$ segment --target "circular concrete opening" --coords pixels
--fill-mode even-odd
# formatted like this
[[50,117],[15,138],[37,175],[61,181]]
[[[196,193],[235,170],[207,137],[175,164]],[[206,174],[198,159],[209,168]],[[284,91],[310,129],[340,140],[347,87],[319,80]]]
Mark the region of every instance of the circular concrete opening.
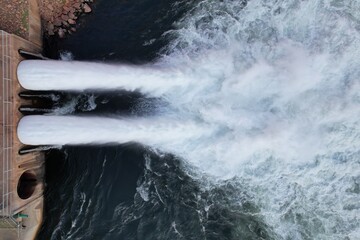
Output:
[[18,194],[21,199],[27,199],[31,197],[35,190],[37,183],[36,175],[33,173],[29,171],[27,171],[23,173],[20,178],[17,186],[17,190]]

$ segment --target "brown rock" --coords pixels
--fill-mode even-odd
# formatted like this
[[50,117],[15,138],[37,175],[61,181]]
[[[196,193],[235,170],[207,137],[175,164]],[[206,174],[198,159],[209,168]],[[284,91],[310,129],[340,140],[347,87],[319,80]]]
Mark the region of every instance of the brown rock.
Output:
[[59,16],[60,14],[61,16],[61,10],[57,9],[55,11],[55,15]]
[[63,7],[63,12],[68,13],[70,10],[70,8],[66,6]]
[[74,6],[75,9],[80,9],[81,7],[81,3],[77,2],[79,3],[75,3]]
[[47,30],[49,31],[53,31],[54,29],[54,24],[53,24],[49,22],[47,25]]
[[73,27],[69,29],[73,32],[76,32],[76,28]]
[[53,24],[56,26],[61,26],[62,23],[60,19],[55,19]]
[[65,21],[67,21],[69,18],[69,16],[64,14],[62,16],[61,14],[61,19]]
[[52,5],[48,4],[47,7],[50,11],[53,11],[54,9]]
[[[69,27],[70,26],[68,22],[67,21],[63,21],[62,24],[64,27]],[[65,29],[64,28],[64,30],[65,30]]]
[[55,34],[53,30],[48,30],[48,34],[51,36]]
[[76,19],[76,17],[73,13],[69,13],[68,15],[70,19]]
[[86,2],[83,7],[85,13],[90,13],[92,11],[90,7]]
[[75,23],[77,22],[72,19],[68,19],[68,23],[72,25],[77,24]]
[[65,34],[65,33],[64,29],[60,28],[59,27],[58,33],[58,35],[60,38],[64,38]]

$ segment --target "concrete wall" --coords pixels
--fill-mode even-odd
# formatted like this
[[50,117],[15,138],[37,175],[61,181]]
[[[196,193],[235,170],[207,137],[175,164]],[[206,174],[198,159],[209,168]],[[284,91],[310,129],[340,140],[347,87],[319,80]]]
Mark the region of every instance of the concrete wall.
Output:
[[[22,236],[27,236],[16,239],[32,239],[40,225],[42,220],[44,180],[44,158],[43,154],[34,152],[19,156],[18,152],[23,146],[20,142],[17,136],[17,125],[22,115],[18,110],[21,104],[24,104],[17,95],[23,90],[18,82],[16,72],[17,67],[22,58],[18,53],[18,49],[23,49],[35,53],[41,50],[39,46],[14,35],[1,31],[0,34],[0,101],[0,193],[0,216],[12,216],[18,213],[26,213],[29,217],[25,219],[18,218],[17,221],[21,221],[20,225],[26,226],[26,228],[20,232]],[[19,195],[19,189],[26,192],[22,199]],[[23,175],[22,186],[19,181]],[[28,186],[33,189],[28,190]]]
[[[38,0],[28,0],[28,10],[29,16],[28,23],[28,35],[25,40],[19,37],[0,30],[0,240],[4,239],[8,240],[19,239],[34,239],[38,230],[42,223],[43,211],[44,171],[44,158],[43,154],[37,153],[31,153],[24,155],[19,155],[18,151],[23,147],[17,136],[17,125],[21,117],[21,115],[18,109],[22,103],[18,95],[22,89],[18,82],[16,74],[17,66],[22,59],[18,52],[19,48],[36,53],[40,53],[42,45],[42,34],[41,21],[38,4]],[[25,176],[25,185],[22,185],[22,191],[29,185],[32,191],[26,193],[26,199],[21,199],[18,193],[19,181],[22,175]],[[17,212],[28,216],[28,218],[12,218]]]

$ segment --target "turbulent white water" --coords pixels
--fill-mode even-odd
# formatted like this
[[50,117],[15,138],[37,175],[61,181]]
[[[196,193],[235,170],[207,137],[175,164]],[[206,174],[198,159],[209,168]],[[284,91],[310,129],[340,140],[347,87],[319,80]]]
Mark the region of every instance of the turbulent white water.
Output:
[[169,118],[149,117],[145,119],[139,118],[131,118],[121,119],[94,117],[93,118],[83,117],[55,116],[26,116],[19,121],[18,130],[18,137],[22,143],[34,145],[43,145],[47,144],[58,145],[70,144],[97,143],[124,143],[133,141],[143,143],[155,147],[171,150],[187,144],[186,142],[192,140],[203,141],[205,137],[211,135],[211,129],[208,129],[206,124],[202,124],[186,121],[178,121],[173,118]]
[[[37,117],[27,117],[21,123],[19,129],[20,140],[30,138],[32,144],[51,143],[61,144],[59,136],[49,136],[46,131],[54,131],[58,122],[64,129],[56,130],[66,136],[71,129],[74,139],[68,143],[107,141],[139,141],[181,154],[191,163],[207,173],[224,179],[236,176],[247,183],[248,189],[244,189],[254,197],[253,201],[260,207],[267,223],[282,239],[360,239],[360,6],[360,1],[320,0],[305,1],[291,0],[249,1],[243,9],[239,1],[224,0],[220,1],[202,1],[181,21],[177,23],[177,30],[165,33],[176,37],[169,47],[168,52],[152,69],[148,65],[145,70],[130,68],[126,66],[112,67],[113,71],[98,72],[99,70],[76,67],[67,66],[57,70],[55,78],[69,83],[74,70],[81,81],[78,86],[99,87],[108,78],[119,87],[131,90],[140,89],[150,94],[163,96],[172,106],[172,111],[182,117],[176,120],[165,118],[165,122],[142,119],[135,122],[123,120],[96,119],[96,123],[89,119],[59,118],[48,120]],[[43,76],[41,71],[27,69],[24,62],[22,85],[31,89],[41,88],[48,76]],[[96,128],[87,132],[90,126]],[[25,135],[30,131],[34,136]],[[91,84],[86,85],[89,77]]]
[[20,83],[25,89],[32,90],[75,90],[79,91],[86,90],[111,89],[109,90],[120,89],[131,91],[141,90],[144,93],[151,93],[154,95],[160,95],[177,87],[190,80],[185,73],[176,69],[162,68],[163,67],[152,68],[145,66],[138,67],[132,66],[124,66],[85,62],[67,61],[52,61],[33,60],[29,61],[23,61],[18,65],[17,74]]

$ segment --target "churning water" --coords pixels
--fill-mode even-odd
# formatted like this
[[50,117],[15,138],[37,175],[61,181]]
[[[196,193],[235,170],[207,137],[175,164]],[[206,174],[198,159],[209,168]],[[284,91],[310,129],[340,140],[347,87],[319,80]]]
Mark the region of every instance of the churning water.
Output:
[[[214,200],[231,206],[234,216],[218,221],[231,222],[231,235],[206,235],[206,228],[211,228],[210,220],[205,217],[212,205],[195,199],[200,228],[204,235],[199,234],[193,239],[260,239],[360,239],[360,16],[360,1],[317,0],[309,1],[287,0],[215,1],[207,0],[197,2],[182,19],[174,23],[176,27],[163,34],[171,40],[156,63],[136,67],[123,65],[116,67],[90,63],[91,69],[84,67],[87,63],[72,63],[77,72],[96,72],[100,76],[89,81],[78,74],[72,76],[72,68],[66,63],[49,63],[25,62],[19,71],[20,80],[30,89],[55,90],[107,88],[120,88],[128,90],[139,90],[150,96],[159,97],[168,103],[156,116],[137,118],[103,118],[30,116],[23,119],[19,126],[19,138],[28,144],[104,143],[137,141],[155,149],[175,154],[182,161],[185,172],[197,182],[198,188],[190,190],[197,196],[198,191],[212,196],[219,195]],[[149,200],[151,180],[145,173],[143,183],[137,187],[139,195],[146,204]],[[169,227],[179,239],[191,239],[185,227],[174,220]],[[149,163],[144,171],[150,174],[152,168]],[[45,70],[54,68],[58,69],[52,77],[52,71]],[[87,133],[81,126],[86,126],[91,130]],[[50,137],[49,131],[55,133],[56,137]],[[215,189],[224,191],[214,195]],[[171,164],[162,159],[164,166]]]

